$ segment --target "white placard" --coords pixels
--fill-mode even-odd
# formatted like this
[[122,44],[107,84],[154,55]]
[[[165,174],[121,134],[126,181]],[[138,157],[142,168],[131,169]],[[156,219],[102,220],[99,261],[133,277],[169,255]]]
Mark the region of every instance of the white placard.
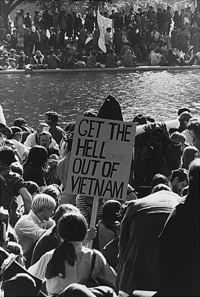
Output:
[[112,199],[119,199],[126,200],[126,195],[134,144],[136,125],[135,123],[94,118],[81,116],[77,116],[70,159],[66,188],[69,193]]

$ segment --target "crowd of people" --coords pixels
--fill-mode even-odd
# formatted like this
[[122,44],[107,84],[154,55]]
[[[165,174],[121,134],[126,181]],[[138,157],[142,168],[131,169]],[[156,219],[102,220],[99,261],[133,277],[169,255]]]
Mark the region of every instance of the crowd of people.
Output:
[[[5,297],[34,296],[85,297],[104,296],[147,296],[199,296],[199,234],[200,146],[200,119],[193,116],[188,107],[179,109],[176,119],[160,123],[141,114],[136,115],[133,120],[136,124],[135,149],[125,200],[100,199],[98,206],[95,227],[90,227],[94,197],[78,195],[66,192],[67,176],[74,135],[75,123],[71,121],[63,130],[59,125],[59,115],[53,111],[47,111],[44,116],[44,122],[39,122],[36,131],[22,118],[16,118],[12,126],[6,125],[5,117],[2,110],[0,128],[0,220],[1,224],[0,253],[0,295]],[[173,164],[167,162],[164,150],[159,153],[165,161],[159,168],[144,167],[142,174],[146,184],[140,183],[138,168],[141,168],[141,162],[137,163],[138,149],[145,148],[143,155],[146,165],[150,156],[146,149],[145,137],[149,145],[151,135],[159,137],[157,145],[161,146],[165,135],[173,148],[178,148],[180,153]],[[88,110],[82,116],[115,120],[124,120],[118,101],[109,94],[98,111]],[[151,179],[146,179],[146,170],[148,172]],[[176,151],[167,151],[174,155]]]
[[33,16],[23,10],[17,11],[13,21],[9,21],[6,25],[2,13],[0,17],[0,69],[23,69],[27,68],[32,69],[54,69],[59,68],[63,69],[74,68],[93,68],[104,67],[108,68],[125,67],[132,67],[142,64],[155,66],[158,65],[180,66],[187,65],[199,64],[200,58],[200,13],[198,7],[193,11],[190,6],[180,10],[182,12],[175,11],[169,6],[165,9],[158,8],[157,10],[150,6],[146,9],[138,8],[136,12],[132,7],[127,14],[124,10],[104,12],[103,16],[112,20],[112,27],[107,27],[103,37],[106,49],[104,53],[98,43],[100,35],[99,25],[97,19],[97,11],[93,10],[87,10],[85,15],[77,14],[75,12],[69,13],[62,9],[53,11],[46,10],[42,12],[36,10]]

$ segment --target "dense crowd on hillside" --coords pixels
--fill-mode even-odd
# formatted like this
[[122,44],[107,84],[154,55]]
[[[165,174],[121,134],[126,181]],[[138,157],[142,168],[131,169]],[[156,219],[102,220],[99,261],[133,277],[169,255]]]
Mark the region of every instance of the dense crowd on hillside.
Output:
[[[187,107],[179,108],[176,119],[159,123],[154,119],[138,113],[134,119],[136,132],[133,157],[130,166],[130,176],[125,197],[121,200],[101,199],[96,207],[97,215],[93,218],[92,212],[94,197],[79,194],[69,193],[66,186],[69,172],[69,164],[75,136],[75,122],[70,122],[63,130],[59,125],[59,115],[53,111],[47,111],[44,115],[44,122],[39,122],[36,131],[22,118],[16,118],[12,126],[7,126],[3,110],[0,104],[0,223],[1,227],[0,250],[0,296],[8,297],[35,296],[83,297],[152,296],[199,296],[199,259],[200,143],[200,118],[194,117]],[[105,119],[124,121],[119,102],[110,94],[102,104],[99,111],[89,110],[83,114],[84,132],[90,131],[88,136],[84,136],[88,141],[88,147],[79,146],[89,152],[93,151],[93,161],[95,165],[97,146],[92,147],[91,137],[96,125]],[[90,220],[97,218],[92,226]],[[84,169],[87,178],[87,165]],[[120,136],[124,132],[119,130]]]
[[66,69],[87,67],[91,68],[102,67],[112,68],[121,66],[130,67],[141,64],[152,65],[168,65],[172,66],[179,65],[188,65],[199,64],[200,54],[200,13],[197,7],[193,12],[189,6],[181,10],[181,14],[177,11],[173,12],[170,6],[165,9],[158,8],[156,11],[151,5],[146,10],[130,8],[128,14],[123,10],[117,11],[111,10],[110,14],[103,12],[104,16],[113,20],[113,28],[107,28],[104,37],[106,49],[106,54],[102,51],[98,44],[100,33],[97,21],[97,14],[94,10],[90,11],[88,10],[84,16],[79,13],[67,13],[62,9],[50,12],[46,10],[40,13],[37,9],[32,17],[29,12],[24,13],[24,10],[18,11],[15,16],[13,22],[10,21],[5,25],[3,15],[0,16],[0,69],[25,69],[26,67],[38,69],[45,68],[53,69],[58,68]]

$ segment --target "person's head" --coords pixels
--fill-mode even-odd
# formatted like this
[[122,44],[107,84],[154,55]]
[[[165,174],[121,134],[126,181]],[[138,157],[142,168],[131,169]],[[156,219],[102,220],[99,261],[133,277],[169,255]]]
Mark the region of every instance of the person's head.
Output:
[[58,121],[58,114],[56,112],[52,111],[49,111],[45,113],[45,120],[47,124],[50,123],[56,123],[57,125]]
[[176,142],[181,143],[182,147],[182,151],[184,149],[185,145],[186,137],[181,133],[177,131],[173,133],[172,133],[170,137],[170,138]]
[[37,296],[36,286],[36,282],[35,281],[29,274],[25,273],[17,273],[16,275],[11,278],[7,280],[3,283],[4,297],[21,297],[25,296],[29,297]]
[[63,204],[59,205],[55,212],[54,217],[55,222],[58,223],[58,222],[63,215],[64,214],[66,213],[70,213],[75,212],[80,213],[80,210],[75,206],[71,204],[67,203],[68,204]]
[[12,163],[10,167],[12,172],[18,173],[21,177],[23,174],[23,167],[19,162],[16,162]]
[[182,162],[182,167],[188,170],[189,170],[189,166],[192,161],[197,158],[200,157],[200,153],[198,149],[194,146],[187,146],[189,147],[185,147],[184,151],[183,149]]
[[34,198],[36,194],[38,194],[40,191],[40,189],[38,185],[36,185],[38,184],[32,181],[26,181],[25,184],[25,186],[29,193],[31,194],[32,198]]
[[9,253],[10,253],[14,254],[18,256],[16,259],[16,260],[20,265],[24,266],[25,264],[25,259],[23,255],[23,253],[22,246],[19,244],[15,242],[11,241],[9,241],[6,245],[5,250]]
[[50,33],[55,33],[55,28],[54,27],[50,27]]
[[189,122],[188,127],[187,127],[191,136],[193,139],[193,143],[196,148],[200,150],[200,118],[191,118]]
[[22,138],[22,129],[20,127],[14,126],[12,128],[11,126],[12,133],[11,138],[17,140],[19,142],[21,142]]
[[120,202],[116,200],[108,200],[103,204],[102,211],[102,220],[106,221],[117,222],[121,220],[121,214],[122,206]]
[[[200,158],[196,158],[196,159],[192,161],[189,167],[189,187],[188,192],[191,197],[191,203],[198,203],[198,207],[199,206],[200,188]],[[189,202],[186,197],[186,203]],[[195,200],[197,201],[194,201]]]
[[48,149],[50,145],[52,140],[52,136],[50,132],[46,131],[44,131],[40,133],[39,136],[39,144],[47,149]]
[[138,193],[137,193],[133,187],[129,184],[128,183],[127,190],[126,201],[136,200],[137,198]]
[[169,186],[169,181],[168,179],[165,175],[161,174],[155,174],[152,179],[151,184],[152,189],[156,186],[160,184],[164,184],[168,186]]
[[0,148],[0,165],[5,166],[10,166],[12,163],[17,161],[16,158],[15,153],[13,149],[7,146],[4,146]]
[[55,199],[48,195],[43,193],[38,193],[40,194],[36,194],[32,202],[31,209],[40,219],[48,221],[51,216],[52,216],[56,207],[56,204]]
[[160,183],[161,184],[156,184],[158,185],[154,186],[151,193],[155,193],[162,190],[171,191],[171,189],[168,185]]
[[61,192],[61,191],[57,185],[54,185],[53,184],[46,186],[42,191],[42,193],[46,194],[50,196],[55,199],[57,206],[59,203],[59,199]]
[[132,54],[131,49],[127,49],[125,52],[125,54],[131,54],[131,52]]
[[182,194],[183,189],[188,185],[188,172],[187,170],[183,168],[178,168],[180,169],[173,170],[172,173],[170,180],[172,191],[181,196]]
[[23,56],[24,58],[25,54],[23,50],[20,50],[20,53],[19,53],[22,58]]
[[190,109],[186,107],[180,107],[182,108],[178,109],[178,116],[179,116],[184,112],[186,112],[191,113]]
[[36,165],[35,166],[44,168],[48,159],[48,154],[47,150],[43,146],[37,145],[35,145],[30,149],[26,162],[26,164]]
[[39,125],[37,127],[37,132],[38,136],[42,131],[49,131],[49,127],[50,128],[48,124],[44,122],[43,122],[39,123]]
[[86,220],[83,215],[77,212],[74,212],[70,213],[65,213],[60,219],[58,223],[58,231],[61,238],[65,241],[70,242],[72,241],[79,242],[84,240],[86,235],[88,226]]
[[180,127],[182,131],[186,129],[187,129],[187,128],[189,124],[190,119],[192,118],[191,114],[187,111],[185,111],[181,113],[179,117],[180,125]]
[[6,39],[9,41],[11,41],[11,36],[8,32],[8,34],[6,34]]
[[36,51],[36,56],[41,57],[42,55],[41,51],[39,50]]
[[13,123],[15,127],[16,127],[16,126],[21,128],[22,126],[26,125],[26,120],[22,118],[17,118],[13,121],[15,122]]

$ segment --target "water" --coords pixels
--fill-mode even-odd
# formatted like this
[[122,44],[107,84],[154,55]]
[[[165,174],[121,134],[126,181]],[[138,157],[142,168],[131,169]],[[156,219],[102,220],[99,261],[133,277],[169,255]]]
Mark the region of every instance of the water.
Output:
[[136,114],[141,113],[145,115],[150,115],[158,120],[174,119],[177,115],[177,110],[183,105],[189,107],[195,116],[200,115],[200,89],[199,87],[200,73],[197,69],[193,71],[169,72],[168,71],[158,72],[130,73],[78,73],[46,74],[16,75],[18,74],[0,74],[0,104],[2,105],[8,125],[12,125],[15,118],[22,117],[26,119],[28,124],[36,127],[39,120],[44,120],[44,113],[48,110],[53,110],[61,114],[60,121],[64,124],[68,121],[75,119],[76,114],[81,114],[90,108],[98,109],[106,97],[111,94],[117,98],[121,106],[124,120],[131,121]]

